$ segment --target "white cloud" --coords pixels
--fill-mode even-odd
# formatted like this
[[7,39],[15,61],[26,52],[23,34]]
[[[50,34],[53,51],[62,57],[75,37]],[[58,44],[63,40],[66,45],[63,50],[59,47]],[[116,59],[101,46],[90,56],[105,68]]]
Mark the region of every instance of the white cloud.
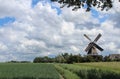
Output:
[[9,16],[14,16],[18,19],[23,19],[25,14],[27,14],[32,11],[29,9],[31,8],[30,6],[31,4],[31,0],[24,0],[26,1],[22,0],[11,0],[10,2],[7,0],[2,1],[4,0],[0,0],[1,5],[0,6],[0,10],[1,14],[0,12],[0,17],[5,17],[6,15]]
[[68,22],[72,22],[76,24],[85,24],[90,22],[94,24],[100,23],[99,22],[99,20],[95,18],[92,18],[94,17],[90,15],[93,13],[89,12],[85,12],[85,10],[81,9],[77,11],[72,11],[72,9],[70,8],[63,8],[62,11],[62,18],[64,18],[64,20]]
[[65,22],[63,22],[61,27],[61,31],[63,35],[70,35],[74,33],[75,27],[73,23]]
[[71,46],[71,49],[75,52],[79,52],[80,51],[79,48],[75,47],[76,46]]
[[[119,38],[120,33],[119,18],[117,17],[112,16],[114,15],[119,16],[119,14],[115,13],[116,12],[112,13],[106,21],[102,23],[100,23],[98,18],[93,17],[91,12],[86,12],[82,10],[80,10],[73,12],[71,9],[65,8],[62,9],[62,12],[59,16],[57,13],[57,9],[52,9],[49,3],[44,3],[44,6],[41,2],[37,4],[34,8],[31,8],[31,0],[11,0],[11,2],[8,2],[8,0],[0,0],[1,5],[0,6],[0,18],[3,17],[9,16],[11,17],[15,17],[15,22],[6,25],[0,28],[0,37],[1,35],[0,42],[0,50],[1,48],[0,55],[3,51],[5,53],[1,55],[0,60],[0,61],[17,60],[33,60],[34,57],[39,56],[55,55],[66,52],[76,54],[80,53],[81,54],[85,54],[84,49],[87,45],[90,42],[85,39],[83,35],[84,34],[88,34],[93,41],[95,37],[96,37],[98,33],[102,33],[103,36],[100,39],[97,43],[98,44],[106,50],[101,54],[107,54],[116,52],[120,53],[120,40],[119,42],[120,36]],[[102,12],[104,13],[97,17],[104,17],[103,14],[108,14],[104,12]],[[119,12],[119,10],[116,11]]]
[[0,50],[2,51],[7,50],[7,49],[6,45],[5,45],[1,43],[0,44]]

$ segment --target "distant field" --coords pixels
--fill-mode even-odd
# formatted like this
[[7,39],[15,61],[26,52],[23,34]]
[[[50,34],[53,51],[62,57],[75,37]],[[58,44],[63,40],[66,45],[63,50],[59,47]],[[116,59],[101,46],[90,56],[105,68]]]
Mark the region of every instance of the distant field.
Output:
[[43,63],[45,64],[41,63],[42,64],[34,63],[0,63],[0,79],[120,79],[120,62],[99,62],[97,63],[83,63],[67,64],[51,64]]
[[111,70],[119,73],[120,71],[120,62],[96,62],[94,63],[82,63],[76,64],[76,65],[89,67],[102,69],[109,70]]

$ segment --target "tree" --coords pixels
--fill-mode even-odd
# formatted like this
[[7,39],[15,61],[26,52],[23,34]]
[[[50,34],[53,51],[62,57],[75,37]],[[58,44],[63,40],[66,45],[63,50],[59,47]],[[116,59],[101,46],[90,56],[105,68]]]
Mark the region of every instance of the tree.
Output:
[[87,56],[86,57],[86,62],[95,62],[94,58],[92,57],[94,56],[89,55]]
[[71,56],[67,53],[62,54],[63,58],[64,56],[65,62],[66,63],[67,63],[69,59],[69,56]]
[[69,59],[68,57],[67,63],[80,63],[82,60],[82,58],[80,54],[76,55],[74,55],[70,54]]
[[50,63],[54,62],[55,59],[53,58],[47,57],[49,56],[45,56],[43,57],[38,57],[34,58],[33,62],[36,63]]
[[63,5],[60,7],[62,8],[66,6],[69,8],[69,7],[73,7],[72,11],[73,10],[74,11],[81,8],[82,7],[86,8],[86,11],[90,11],[92,7],[102,8],[101,9],[101,10],[105,10],[103,9],[107,10],[111,8],[112,8],[113,4],[112,6],[112,0],[50,0],[53,2],[57,2]]
[[65,63],[71,64],[77,60],[74,58],[74,55],[70,54],[68,60],[67,58],[67,62]]
[[98,62],[103,61],[103,56],[101,55],[87,55],[83,57],[83,61],[81,62]]
[[55,62],[60,63],[65,63],[66,61],[62,55],[57,55],[59,56],[55,57]]
[[40,57],[36,57],[33,61],[34,63],[38,63],[42,62],[42,58]]
[[108,57],[110,56],[105,56],[104,59],[105,62],[111,61],[112,60]]

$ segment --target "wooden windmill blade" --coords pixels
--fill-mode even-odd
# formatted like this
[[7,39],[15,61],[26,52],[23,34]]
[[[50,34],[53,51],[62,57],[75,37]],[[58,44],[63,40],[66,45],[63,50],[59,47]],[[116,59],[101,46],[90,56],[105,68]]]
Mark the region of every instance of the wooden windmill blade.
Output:
[[96,48],[101,51],[105,50],[98,45],[94,43],[93,43]]
[[87,55],[88,54],[92,54],[92,46],[88,51]]
[[87,53],[93,46],[93,44],[91,43],[89,43],[85,50]]
[[100,32],[93,42],[97,42],[98,40],[102,35],[101,36]]
[[89,41],[93,41],[85,34],[84,35]]

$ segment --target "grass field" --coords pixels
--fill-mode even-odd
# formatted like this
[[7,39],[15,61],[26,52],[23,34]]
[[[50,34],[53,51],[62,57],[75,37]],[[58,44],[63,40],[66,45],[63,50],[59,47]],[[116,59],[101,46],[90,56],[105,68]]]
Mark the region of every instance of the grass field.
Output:
[[15,64],[11,63],[1,63],[0,66],[0,79],[60,79],[59,75],[55,68],[53,64],[41,64],[27,63],[25,64],[24,62],[23,64],[19,63],[13,63]]
[[120,62],[99,62],[97,63],[85,63],[69,64],[48,64],[44,63],[40,64],[36,63],[0,63],[0,79],[120,79]]
[[[120,79],[120,62],[99,62],[95,63],[84,63],[70,64],[55,64],[58,66],[62,68],[63,71],[63,69],[77,75],[79,78],[80,79]],[[79,79],[77,77],[75,78],[70,77],[70,78],[65,77],[65,79]],[[67,75],[70,75],[68,72]],[[60,73],[60,70],[59,71]]]
[[102,62],[96,63],[97,62],[93,63],[80,63],[75,65],[85,66],[88,67],[97,68],[101,69],[114,71],[119,73],[120,71],[120,62]]

